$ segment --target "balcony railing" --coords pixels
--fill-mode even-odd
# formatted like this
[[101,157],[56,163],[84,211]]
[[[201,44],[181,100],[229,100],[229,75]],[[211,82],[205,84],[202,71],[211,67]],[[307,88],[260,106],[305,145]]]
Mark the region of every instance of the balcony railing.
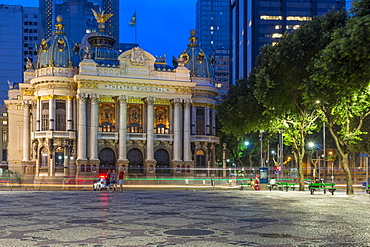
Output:
[[32,138],[58,138],[71,139],[75,139],[76,137],[76,132],[74,131],[39,131],[37,132],[32,132]]
[[98,139],[103,139],[118,140],[118,132],[98,132]]
[[146,140],[146,133],[127,133],[127,140]]
[[154,134],[154,140],[161,141],[173,141],[173,134]]
[[201,142],[208,142],[219,143],[219,137],[214,136],[198,135],[192,135],[191,137],[191,141],[194,142],[196,141]]

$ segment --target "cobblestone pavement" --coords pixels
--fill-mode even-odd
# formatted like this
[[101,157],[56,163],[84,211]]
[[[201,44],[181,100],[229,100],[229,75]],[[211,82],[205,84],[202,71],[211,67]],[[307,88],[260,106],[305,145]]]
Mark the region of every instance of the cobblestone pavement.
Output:
[[370,246],[370,212],[369,207],[370,195],[358,194],[350,197],[341,192],[334,195],[317,192],[311,196],[309,192],[251,191],[229,190],[129,190],[121,193],[114,193],[91,191],[0,191],[1,211],[0,246],[149,246],[329,246]]

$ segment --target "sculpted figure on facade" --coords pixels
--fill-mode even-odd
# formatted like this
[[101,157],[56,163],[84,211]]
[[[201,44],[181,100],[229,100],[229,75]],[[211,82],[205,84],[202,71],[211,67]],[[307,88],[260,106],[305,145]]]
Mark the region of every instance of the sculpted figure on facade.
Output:
[[131,50],[130,58],[132,66],[133,65],[141,66],[144,65],[145,61],[144,54],[144,52],[141,48],[137,47],[136,47]]

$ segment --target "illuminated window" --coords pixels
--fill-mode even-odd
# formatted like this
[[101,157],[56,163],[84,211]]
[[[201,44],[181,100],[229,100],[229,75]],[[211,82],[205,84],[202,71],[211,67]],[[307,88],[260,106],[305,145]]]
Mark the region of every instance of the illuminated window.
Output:
[[282,27],[282,25],[275,25],[275,29],[281,29]]
[[214,27],[212,26],[211,25],[210,30],[214,30]]
[[294,24],[293,29],[299,29],[300,27],[300,25],[295,25]]
[[273,35],[272,33],[272,38],[281,38],[282,36],[282,34],[278,33],[274,33]]
[[305,21],[313,20],[312,19],[312,17],[307,17],[293,16],[289,16],[285,19],[290,20]]
[[222,84],[221,83],[217,83],[216,82],[215,87],[220,88],[222,87]]
[[3,120],[2,123],[3,125],[7,125],[8,123],[8,121],[7,120]]
[[263,15],[259,17],[261,18],[259,19],[266,20],[282,20],[282,16],[271,16]]
[[8,116],[7,112],[4,112],[2,115],[6,117]]
[[272,42],[272,46],[276,46],[279,42]]
[[3,130],[2,133],[2,141],[3,143],[7,143],[8,141],[8,134],[7,130]]

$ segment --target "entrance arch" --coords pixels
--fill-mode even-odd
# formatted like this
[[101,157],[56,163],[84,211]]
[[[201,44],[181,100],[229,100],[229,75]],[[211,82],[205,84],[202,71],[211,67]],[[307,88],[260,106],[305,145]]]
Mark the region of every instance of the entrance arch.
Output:
[[164,149],[160,149],[155,152],[154,157],[157,162],[156,165],[156,174],[159,175],[167,175],[171,174],[171,168],[169,160],[169,156],[168,152]]
[[195,172],[198,174],[205,174],[206,172],[206,155],[204,150],[199,149],[196,153],[196,162],[195,166],[196,170]]
[[129,174],[138,174],[142,175],[144,170],[143,161],[143,157],[142,153],[139,149],[135,148],[129,151],[127,155],[129,160],[128,171]]
[[113,170],[113,169],[117,170],[116,167],[116,162],[115,155],[114,151],[110,148],[104,148],[99,152],[100,168],[100,172],[101,172],[105,173],[108,169]]

